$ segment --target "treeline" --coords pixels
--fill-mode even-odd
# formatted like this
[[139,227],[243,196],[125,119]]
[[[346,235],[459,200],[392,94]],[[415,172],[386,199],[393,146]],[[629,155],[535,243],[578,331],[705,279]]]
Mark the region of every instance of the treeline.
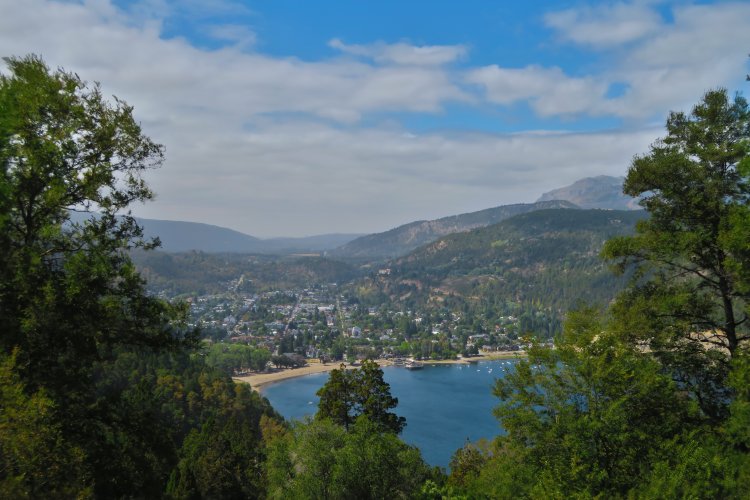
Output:
[[232,281],[234,290],[255,293],[267,291],[310,287],[315,284],[348,282],[358,276],[358,271],[349,264],[323,257],[299,257],[237,254],[210,254],[202,252],[170,253],[134,251],[131,256],[139,271],[148,282],[151,290],[158,292],[164,292],[171,297],[182,295],[202,295],[225,292]]
[[202,353],[205,357],[205,361],[208,366],[212,367],[229,376],[237,375],[249,371],[263,371],[267,366],[268,362],[272,360],[272,354],[266,349],[258,348],[238,343],[212,343],[207,346]]

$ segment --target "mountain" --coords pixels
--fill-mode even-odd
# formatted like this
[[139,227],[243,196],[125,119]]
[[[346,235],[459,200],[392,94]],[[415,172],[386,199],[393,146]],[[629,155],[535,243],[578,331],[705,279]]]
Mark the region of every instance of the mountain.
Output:
[[274,238],[262,240],[262,244],[265,253],[291,253],[314,252],[324,252],[341,246],[359,237],[363,236],[363,234],[332,233],[328,234],[294,238],[290,237]]
[[513,217],[494,225],[443,237],[387,264],[377,275],[372,275],[359,286],[361,296],[391,302],[404,309],[419,310],[426,307],[439,311],[449,310],[467,317],[483,318],[495,322],[511,316],[527,318],[520,331],[533,331],[544,336],[553,335],[558,332],[564,313],[580,303],[607,304],[625,284],[627,277],[614,275],[599,255],[605,241],[614,236],[632,233],[637,221],[647,216],[644,211],[580,210],[551,209],[530,212]]
[[[159,237],[162,244],[160,249],[165,252],[177,252],[198,251],[212,253],[249,253],[272,254],[308,253],[319,253],[336,248],[363,235],[359,234],[328,234],[294,238],[280,238],[262,239],[220,226],[193,222],[135,218],[142,227],[146,238]],[[90,214],[71,212],[71,221],[80,223],[89,218]]]
[[223,227],[201,223],[137,218],[137,222],[143,227],[145,237],[150,238],[159,237],[162,243],[161,250],[168,252],[183,252],[193,250],[198,250],[206,252],[243,252],[247,253],[258,252],[262,245],[261,239]]
[[459,215],[451,216],[429,221],[418,221],[406,224],[384,232],[359,237],[330,252],[329,255],[335,257],[365,259],[382,259],[399,257],[423,245],[436,240],[442,236],[455,233],[463,232],[497,223],[515,215],[538,210],[557,208],[574,209],[578,207],[571,202],[555,200],[528,204],[507,205]]
[[568,186],[553,190],[543,194],[536,202],[542,202],[554,200],[565,200],[575,204],[584,209],[596,208],[620,210],[640,210],[635,198],[623,194],[622,189],[624,177],[602,176],[590,177],[579,180]]
[[144,229],[144,234],[148,237],[158,236],[162,243],[161,249],[166,252],[181,252],[194,250],[212,253],[224,253],[228,252],[239,253],[284,254],[293,253],[318,253],[336,248],[362,235],[359,234],[329,234],[292,238],[281,238],[261,239],[223,227],[200,223],[149,219],[137,219]]

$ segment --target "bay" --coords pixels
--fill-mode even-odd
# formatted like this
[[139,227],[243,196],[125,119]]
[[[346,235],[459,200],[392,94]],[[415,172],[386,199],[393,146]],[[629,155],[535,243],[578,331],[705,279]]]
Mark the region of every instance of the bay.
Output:
[[[390,385],[392,395],[398,398],[399,404],[394,412],[406,418],[407,425],[401,436],[404,441],[420,448],[426,462],[434,466],[447,467],[454,452],[468,441],[475,441],[481,438],[491,439],[503,432],[491,411],[499,402],[492,394],[493,381],[514,367],[515,360],[495,360],[466,365],[426,365],[423,369],[411,371],[401,367],[383,367],[384,379]],[[327,372],[282,381],[265,387],[263,393],[278,412],[288,419],[301,419],[317,411],[318,398],[314,394],[328,379]]]

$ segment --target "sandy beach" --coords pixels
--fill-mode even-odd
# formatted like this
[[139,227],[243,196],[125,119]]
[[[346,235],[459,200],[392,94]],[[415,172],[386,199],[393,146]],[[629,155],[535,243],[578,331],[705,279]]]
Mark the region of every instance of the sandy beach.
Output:
[[[339,368],[341,363],[330,362],[325,364],[317,363],[311,363],[303,367],[297,368],[280,369],[269,372],[257,373],[245,376],[232,377],[235,381],[249,383],[253,389],[260,392],[263,387],[269,384],[292,378],[319,373],[328,372]],[[347,369],[357,368],[357,366],[352,366],[346,364]],[[384,366],[382,362],[379,365]]]
[[[280,369],[269,372],[257,373],[244,376],[233,377],[235,381],[246,383],[250,384],[253,389],[260,392],[265,385],[289,379],[312,374],[329,372],[340,367],[341,363],[331,362],[324,364],[313,362],[303,367],[287,369]],[[467,364],[482,361],[488,361],[500,359],[512,359],[522,357],[525,355],[521,350],[517,352],[509,352],[489,353],[485,355],[457,359],[455,360],[430,360],[422,361],[426,365],[449,364]],[[380,366],[391,366],[392,362],[385,360],[376,360]],[[358,368],[359,365],[352,366],[347,363],[345,368],[349,369]]]

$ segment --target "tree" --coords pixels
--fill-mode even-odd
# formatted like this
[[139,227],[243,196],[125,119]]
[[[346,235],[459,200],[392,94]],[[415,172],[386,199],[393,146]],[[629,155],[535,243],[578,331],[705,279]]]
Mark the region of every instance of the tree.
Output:
[[680,438],[683,431],[698,421],[694,403],[682,396],[675,383],[661,372],[661,366],[650,355],[627,343],[601,323],[594,310],[583,310],[571,314],[554,349],[546,347],[533,347],[528,354],[528,359],[519,361],[514,370],[495,382],[494,393],[502,401],[495,412],[507,434],[497,439],[494,451],[476,478],[464,477],[470,491],[496,497],[568,498],[576,496],[597,497],[620,497],[642,482],[656,462],[669,456],[668,446]]
[[746,496],[749,475],[745,471],[748,460],[748,364],[747,359],[750,246],[750,185],[750,111],[741,96],[731,101],[724,90],[708,92],[690,115],[672,113],[667,123],[668,136],[653,145],[648,155],[636,157],[625,181],[625,193],[641,198],[651,217],[638,223],[635,236],[614,238],[606,244],[604,255],[614,260],[619,271],[634,269],[633,280],[605,317],[599,320],[593,310],[569,315],[555,348],[533,347],[526,360],[518,363],[515,371],[495,383],[495,394],[502,400],[495,412],[508,434],[497,439],[493,453],[475,479],[469,478],[467,491],[498,497],[612,497],[657,498],[702,497],[733,498]]
[[63,439],[59,424],[55,424],[53,402],[40,391],[27,396],[24,386],[15,372],[15,354],[9,357],[0,353],[0,495],[4,498],[40,498],[88,496],[91,492],[82,472],[82,451],[71,446]]
[[231,406],[221,408],[220,412],[206,421],[200,429],[193,429],[187,437],[180,452],[181,458],[173,472],[168,487],[168,493],[175,498],[258,498],[263,496],[262,473],[262,453],[260,423],[264,416],[263,411],[267,409],[257,401],[260,397],[244,384],[235,387],[236,391]]
[[633,341],[648,346],[684,385],[691,387],[709,416],[721,419],[726,413],[727,394],[724,388],[730,360],[750,339],[748,319],[748,300],[750,296],[750,223],[750,112],[746,100],[738,95],[732,101],[724,89],[707,93],[691,114],[671,113],[667,122],[667,136],[652,145],[650,153],[635,158],[624,183],[624,192],[632,196],[642,196],[640,203],[650,214],[650,218],[639,222],[635,236],[615,238],[606,243],[604,255],[615,262],[619,271],[635,266],[637,282],[619,298],[615,310],[621,320],[620,330]]
[[[148,200],[153,196],[141,177],[143,171],[161,164],[163,148],[144,135],[132,115],[132,108],[116,98],[114,105],[104,100],[98,85],[89,86],[76,75],[59,70],[51,73],[40,57],[6,58],[11,75],[0,75],[0,210],[1,237],[0,244],[0,344],[6,353],[20,347],[18,364],[32,390],[44,386],[55,400],[62,401],[75,397],[75,388],[88,379],[87,372],[112,346],[133,344],[165,346],[176,342],[176,333],[169,325],[169,319],[178,319],[178,310],[148,296],[125,251],[134,245],[143,245],[141,230],[126,210],[131,203]],[[83,222],[71,220],[71,213],[99,211]]]
[[[40,407],[45,427],[59,433],[61,449],[80,450],[82,477],[70,477],[70,483],[91,484],[94,496],[149,496],[163,491],[160,474],[171,452],[156,449],[175,445],[158,436],[152,389],[136,381],[128,392],[122,377],[104,391],[103,383],[118,355],[137,346],[161,351],[193,344],[182,325],[187,308],[168,304],[149,296],[127,253],[133,246],[149,246],[128,210],[129,204],[148,200],[153,196],[141,177],[146,170],[160,165],[164,149],[144,135],[132,115],[132,108],[116,97],[112,103],[104,98],[98,85],[88,85],[76,75],[62,70],[51,71],[38,56],[5,59],[9,72],[0,76],[0,352],[17,357],[13,370],[26,391]],[[4,419],[13,408],[3,407]],[[155,473],[143,474],[153,464]],[[83,217],[72,218],[72,214],[82,212]]]
[[330,420],[325,419],[304,423],[297,423],[285,438],[277,440],[272,444],[267,464],[270,498],[331,499],[345,499],[416,498],[424,481],[430,477],[431,472],[422,459],[419,450],[404,443],[393,433],[381,431],[383,427],[363,416],[356,421],[348,431]]
[[315,418],[322,419],[330,419],[348,430],[361,414],[383,429],[397,434],[401,432],[406,424],[404,417],[400,417],[388,410],[397,407],[398,399],[391,396],[389,384],[384,381],[382,369],[373,360],[366,360],[359,369],[347,370],[343,364],[339,369],[332,370],[328,382],[316,393],[320,398],[319,407]]

